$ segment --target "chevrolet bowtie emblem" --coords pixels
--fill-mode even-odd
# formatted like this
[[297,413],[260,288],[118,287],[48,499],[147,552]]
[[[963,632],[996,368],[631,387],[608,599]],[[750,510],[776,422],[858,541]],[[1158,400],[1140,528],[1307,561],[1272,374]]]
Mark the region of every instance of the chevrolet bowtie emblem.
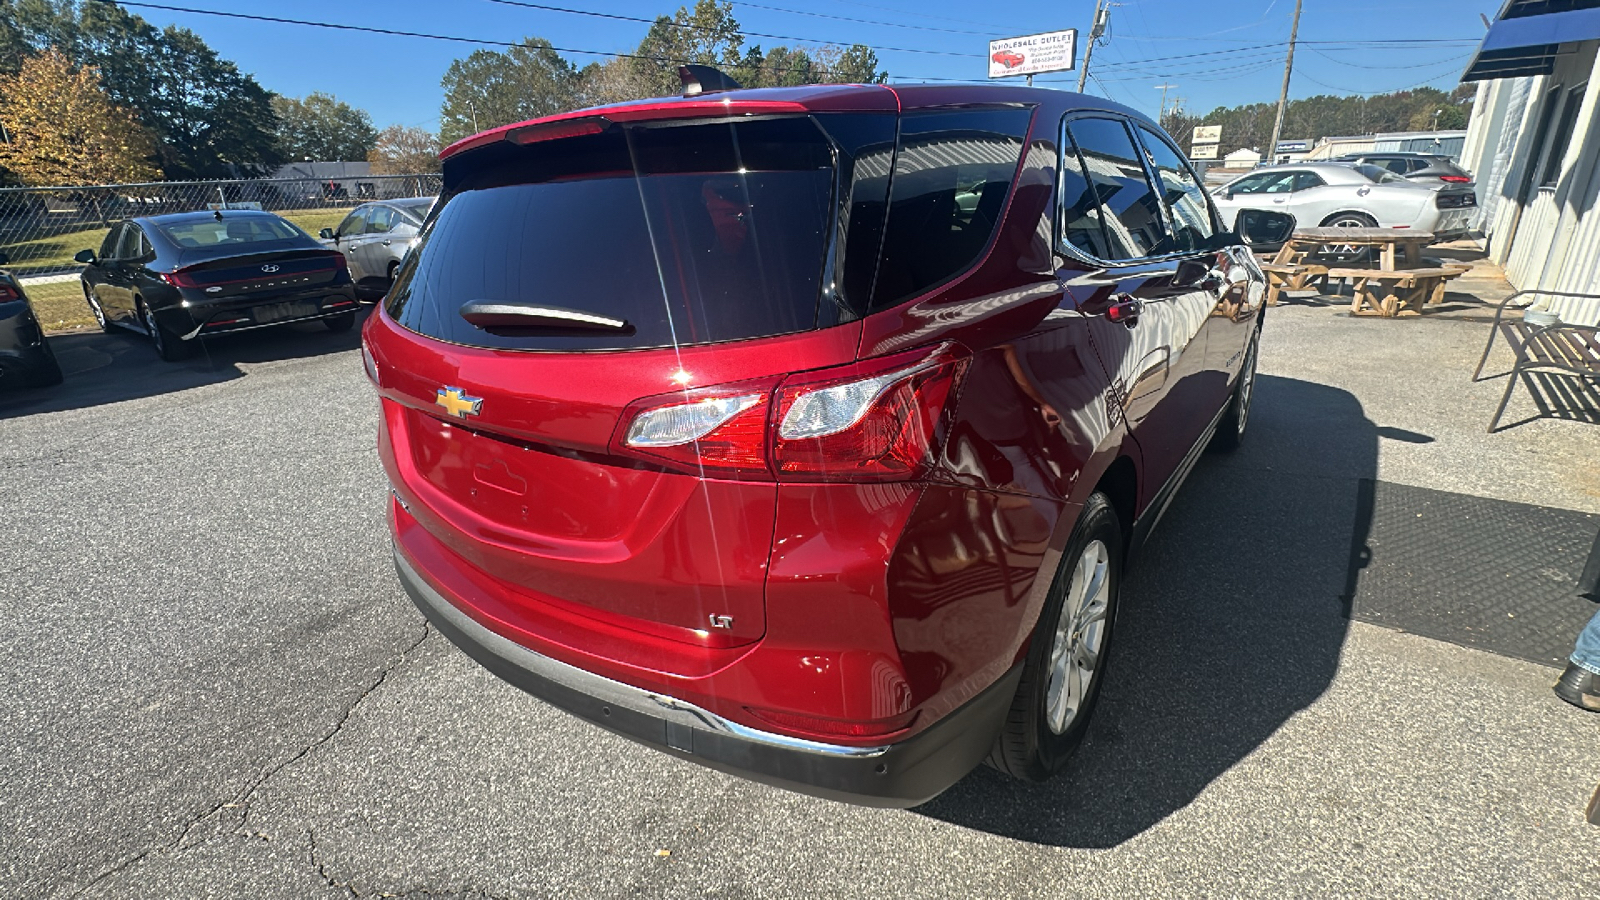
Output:
[[444,387],[437,390],[436,404],[443,408],[450,416],[457,418],[464,418],[470,415],[474,416],[479,415],[483,399],[468,395],[461,389],[457,387]]

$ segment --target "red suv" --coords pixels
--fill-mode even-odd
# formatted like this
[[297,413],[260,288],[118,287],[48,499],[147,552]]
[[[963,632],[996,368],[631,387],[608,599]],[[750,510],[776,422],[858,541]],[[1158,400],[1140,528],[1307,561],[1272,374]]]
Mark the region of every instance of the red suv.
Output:
[[[439,630],[494,673],[581,718],[676,756],[794,790],[874,805],[910,806],[935,796],[984,759],[1020,777],[1044,778],[1059,768],[1082,736],[1106,667],[1124,562],[1159,517],[1206,444],[1235,445],[1245,430],[1262,316],[1264,276],[1238,235],[1224,228],[1180,151],[1146,116],[1100,99],[1039,88],[892,86],[735,90],[573,112],[477,134],[443,152],[444,192],[364,337],[365,365],[382,398],[381,458],[394,491],[390,512],[397,570],[408,593]],[[1247,212],[1240,226],[1261,233],[1293,226],[1281,213]]]

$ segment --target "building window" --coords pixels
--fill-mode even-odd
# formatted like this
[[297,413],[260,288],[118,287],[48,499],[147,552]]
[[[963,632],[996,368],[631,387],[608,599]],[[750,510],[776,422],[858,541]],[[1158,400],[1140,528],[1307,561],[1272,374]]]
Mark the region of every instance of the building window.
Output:
[[1554,187],[1558,181],[1562,162],[1571,139],[1587,85],[1585,83],[1567,91],[1565,101],[1559,113],[1553,138],[1546,151],[1538,183],[1541,188]]

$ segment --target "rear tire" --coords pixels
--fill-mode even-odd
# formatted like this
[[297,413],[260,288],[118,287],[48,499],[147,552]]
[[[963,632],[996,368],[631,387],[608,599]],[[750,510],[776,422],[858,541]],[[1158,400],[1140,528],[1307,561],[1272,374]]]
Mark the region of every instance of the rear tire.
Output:
[[1219,422],[1211,443],[1211,448],[1223,452],[1230,452],[1241,446],[1244,438],[1254,391],[1260,335],[1261,331],[1259,327],[1253,331],[1234,391],[1230,397],[1227,409]]
[[156,320],[148,306],[141,299],[136,302],[136,308],[159,357],[166,362],[178,361],[189,357],[194,349],[179,336],[163,326]]
[[1042,781],[1061,771],[1084,738],[1104,677],[1117,611],[1123,550],[1122,532],[1115,511],[1106,495],[1096,492],[1087,501],[1064,551],[1031,642],[1016,696],[987,761],[990,766],[1018,778]]
[[347,312],[331,317],[323,319],[324,325],[330,332],[339,333],[345,332],[351,329],[354,324],[356,316],[354,312]]

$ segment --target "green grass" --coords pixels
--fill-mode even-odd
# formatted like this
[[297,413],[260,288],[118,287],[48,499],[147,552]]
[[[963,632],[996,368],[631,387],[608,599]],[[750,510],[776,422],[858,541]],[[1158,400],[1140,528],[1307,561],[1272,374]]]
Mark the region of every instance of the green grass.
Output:
[[[73,255],[84,249],[99,250],[108,229],[100,225],[52,236],[0,244],[0,251],[9,257],[8,265],[19,267],[46,267],[75,265]],[[335,228],[349,212],[351,207],[330,207],[277,213],[315,237],[322,228]]]
[[349,214],[351,207],[326,208],[279,212],[277,214],[300,227],[315,238],[321,228],[335,228]]
[[66,282],[32,285],[24,285],[23,289],[31,303],[43,329],[48,332],[73,331],[98,326],[86,302],[79,282],[75,280]]
[[72,257],[81,250],[92,249],[98,251],[108,231],[108,227],[97,226],[58,235],[11,243],[0,244],[0,248],[9,258],[8,265],[34,267],[76,265]]

